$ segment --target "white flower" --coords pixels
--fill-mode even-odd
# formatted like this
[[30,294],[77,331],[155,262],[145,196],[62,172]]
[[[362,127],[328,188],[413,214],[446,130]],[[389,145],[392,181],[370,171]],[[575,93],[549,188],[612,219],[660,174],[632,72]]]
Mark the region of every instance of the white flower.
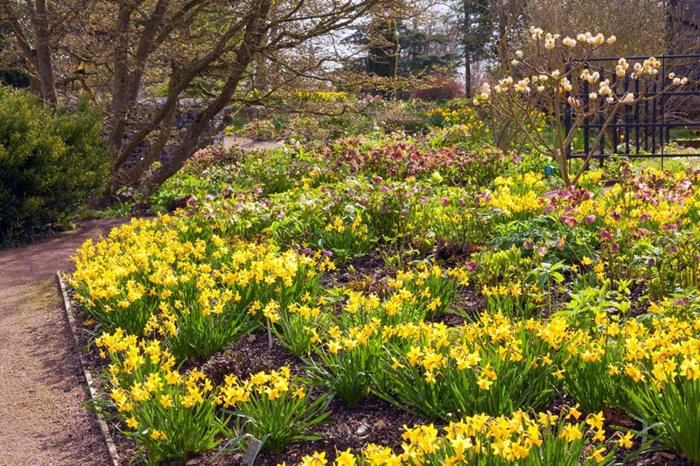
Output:
[[488,83],[484,83],[481,88],[480,93],[480,98],[484,100],[487,100],[490,96],[491,92],[491,88],[489,84]]
[[617,39],[615,35],[611,35],[607,40],[607,43],[610,45],[612,45],[616,43]]
[[623,98],[621,101],[623,103],[632,103],[634,100],[634,94],[632,93],[627,93]]
[[529,78],[525,78],[521,80],[515,85],[515,90],[524,93],[529,93],[530,89],[528,85],[530,81]]
[[554,79],[558,79],[560,75],[561,74],[559,70],[553,70],[551,74]]
[[576,40],[567,36],[567,37],[564,38],[562,42],[563,44],[564,45],[572,48],[576,46],[577,42]]
[[537,87],[537,91],[541,93],[542,92],[545,90],[545,87],[541,85]]
[[518,50],[515,52],[515,56],[520,59],[522,59],[524,55],[523,51],[522,50]]
[[598,94],[594,92],[593,92],[589,94],[589,98],[592,100],[596,100],[598,98]]
[[686,85],[688,83],[688,79],[687,77],[683,77],[681,80],[681,85]]
[[669,80],[674,80],[676,77],[675,73],[671,72],[668,76]]
[[511,63],[514,67],[515,66],[519,64],[519,61],[515,59],[511,61]]

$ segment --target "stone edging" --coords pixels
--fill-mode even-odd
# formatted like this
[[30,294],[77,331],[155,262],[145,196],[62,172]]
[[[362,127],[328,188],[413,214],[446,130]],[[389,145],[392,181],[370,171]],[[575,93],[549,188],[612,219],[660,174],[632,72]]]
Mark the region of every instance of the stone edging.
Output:
[[[57,272],[56,275],[64,306],[65,315],[68,322],[75,347],[78,356],[85,380],[89,389],[91,399],[96,401],[98,397],[97,391],[94,386],[92,374],[89,370],[80,348],[80,343],[77,332],[75,315],[68,296],[61,272]],[[120,466],[120,463],[116,447],[104,417],[100,412],[96,411],[95,413],[100,430],[103,435],[110,458],[112,466]]]

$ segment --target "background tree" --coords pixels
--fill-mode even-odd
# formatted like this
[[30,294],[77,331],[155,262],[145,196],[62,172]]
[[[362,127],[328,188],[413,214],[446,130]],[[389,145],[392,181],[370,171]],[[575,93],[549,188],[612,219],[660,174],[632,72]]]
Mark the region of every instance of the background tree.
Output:
[[464,63],[465,91],[467,97],[471,97],[474,89],[473,76],[473,68],[476,62],[483,60],[490,56],[490,43],[494,30],[493,0],[460,0],[457,6],[461,19],[462,50]]
[[455,40],[449,23],[441,20],[442,16],[434,16],[435,20],[423,25],[416,25],[408,23],[402,24],[399,29],[400,47],[399,76],[407,76],[417,74],[437,74],[450,76],[454,75],[460,60],[460,56],[458,48],[459,42]]
[[[112,168],[111,197],[128,187],[151,191],[176,172],[196,150],[206,144],[223,125],[216,118],[228,105],[248,103],[262,97],[248,85],[251,66],[260,57],[273,61],[283,77],[293,80],[319,67],[319,60],[310,63],[306,54],[295,53],[314,40],[351,25],[383,0],[247,0],[233,3],[225,0],[70,0],[48,3],[44,0],[17,0],[2,2],[3,19],[12,29],[14,50],[25,57],[27,72],[39,82],[39,93],[44,100],[52,103],[58,101],[57,84],[66,99],[77,93],[88,92],[107,109],[108,146]],[[204,97],[192,123],[178,134],[175,117],[182,98],[196,94]],[[163,98],[148,111],[143,108],[144,93],[155,83],[161,83],[156,90]],[[160,155],[169,144],[173,149],[169,158],[162,160]]]

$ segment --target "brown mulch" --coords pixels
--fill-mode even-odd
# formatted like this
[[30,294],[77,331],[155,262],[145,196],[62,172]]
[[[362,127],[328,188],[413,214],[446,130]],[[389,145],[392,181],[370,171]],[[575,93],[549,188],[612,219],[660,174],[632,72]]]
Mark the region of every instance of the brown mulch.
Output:
[[329,288],[341,286],[351,287],[357,291],[376,292],[374,288],[382,283],[384,278],[390,274],[389,267],[379,251],[373,251],[368,254],[358,258],[354,259],[346,264],[339,266],[334,272],[324,274],[321,280],[321,285],[325,288]]
[[246,379],[257,372],[274,370],[289,365],[292,373],[301,375],[303,371],[301,362],[282,345],[277,338],[272,337],[272,348],[270,348],[267,334],[263,333],[249,335],[237,342],[230,345],[225,349],[211,357],[201,368],[214,384],[222,384],[227,374],[234,374],[240,379]]
[[483,312],[486,308],[486,302],[480,291],[475,284],[471,283],[467,286],[462,288],[458,294],[453,305],[452,306],[456,313],[463,316],[471,318],[478,318],[479,314]]
[[35,244],[0,251],[0,401],[0,465],[100,465],[109,464],[106,448],[93,414],[84,405],[88,397],[81,368],[64,315],[55,280],[55,272],[70,267],[70,257],[85,240],[104,235],[113,227],[121,224],[125,220],[94,220],[80,223],[76,230],[55,235]]

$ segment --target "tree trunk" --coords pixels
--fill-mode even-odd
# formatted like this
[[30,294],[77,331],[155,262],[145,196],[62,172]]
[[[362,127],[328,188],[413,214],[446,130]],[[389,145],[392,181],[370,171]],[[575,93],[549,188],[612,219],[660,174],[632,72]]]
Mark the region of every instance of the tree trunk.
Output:
[[471,56],[469,52],[465,52],[465,94],[467,98],[472,98],[472,92],[471,60]]
[[129,40],[128,36],[132,13],[134,8],[130,2],[121,1],[116,23],[114,39],[115,43],[113,61],[114,73],[112,82],[111,127],[110,137],[108,142],[110,151],[113,155],[118,153],[121,147],[128,114],[127,101],[129,58]]
[[34,29],[36,40],[36,58],[37,70],[40,80],[40,85],[42,97],[45,101],[55,105],[57,102],[51,52],[49,41],[49,27],[48,14],[45,0],[36,0],[36,5],[33,12],[34,16]]
[[170,161],[164,164],[149,177],[141,182],[140,188],[147,193],[151,193],[165,181],[176,173],[193,154],[199,149],[203,142],[209,136],[208,132],[212,121],[224,108],[230,101],[246,71],[256,55],[256,51],[264,38],[265,29],[264,25],[268,18],[272,4],[275,0],[261,0],[259,8],[256,12],[247,22],[242,42],[236,53],[235,60],[229,77],[218,96],[199,114],[187,132],[185,137]]

